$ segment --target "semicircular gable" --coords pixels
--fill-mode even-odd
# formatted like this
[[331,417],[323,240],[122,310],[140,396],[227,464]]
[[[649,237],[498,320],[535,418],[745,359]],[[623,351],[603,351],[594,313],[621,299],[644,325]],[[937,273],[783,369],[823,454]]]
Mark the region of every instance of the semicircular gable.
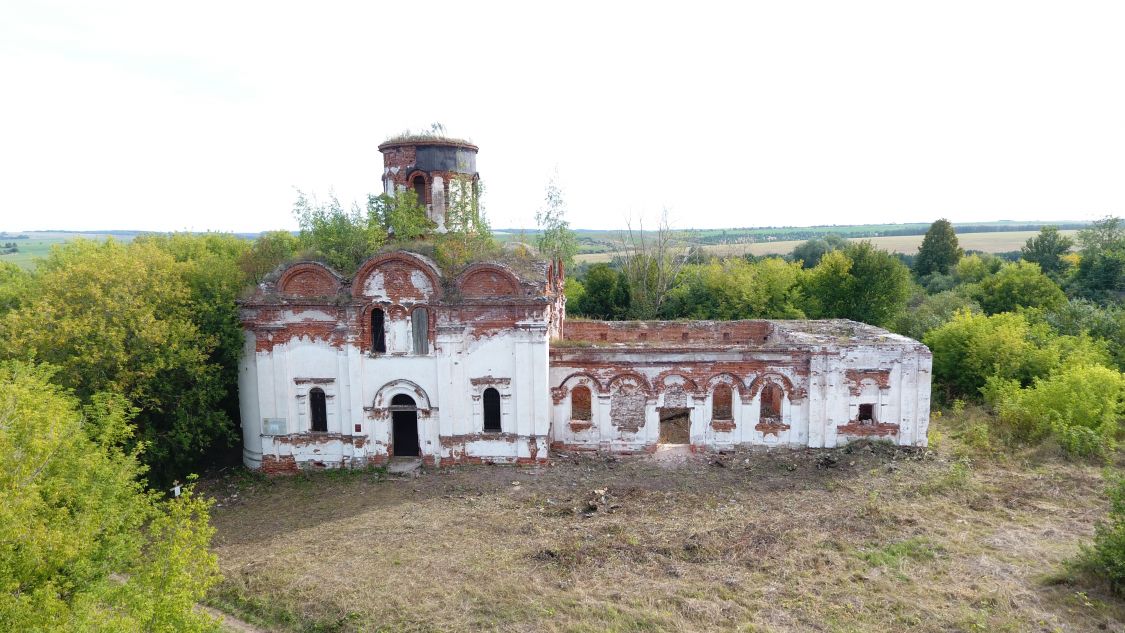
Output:
[[278,291],[283,294],[298,296],[330,296],[336,294],[340,288],[340,281],[332,271],[322,264],[311,262],[301,262],[292,265],[285,270],[278,280],[277,285]]
[[421,258],[412,254],[403,252],[396,252],[381,255],[370,259],[361,266],[354,278],[353,295],[377,301],[387,301],[395,304],[428,302],[440,297],[441,287],[439,275],[432,265]]
[[458,280],[458,287],[462,297],[486,297],[509,296],[520,294],[518,279],[511,272],[500,266],[492,264],[478,264],[471,267],[462,274]]

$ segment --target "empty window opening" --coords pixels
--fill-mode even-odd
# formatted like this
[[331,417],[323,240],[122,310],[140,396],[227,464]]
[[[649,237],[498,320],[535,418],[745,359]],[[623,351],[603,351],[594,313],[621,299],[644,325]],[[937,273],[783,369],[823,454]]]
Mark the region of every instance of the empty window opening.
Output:
[[874,421],[874,403],[864,403],[859,405],[858,422],[873,423]]
[[484,430],[490,432],[501,432],[501,416],[500,393],[494,388],[487,388],[483,394]]
[[684,341],[688,341],[689,339],[689,335],[686,331],[681,334],[681,340]]
[[428,354],[429,350],[428,341],[428,328],[429,324],[428,315],[428,310],[425,308],[416,308],[412,313],[412,328],[413,348],[414,354]]
[[760,423],[777,423],[781,421],[782,399],[782,389],[773,383],[767,383],[761,391],[760,418]]
[[729,341],[731,338],[731,334],[728,332],[723,332],[722,335],[722,340],[725,341]]
[[309,402],[311,422],[310,428],[312,432],[327,432],[327,422],[326,399],[324,391],[319,388],[314,388],[309,391]]
[[608,334],[606,333],[600,333],[599,338],[600,341],[607,341],[608,339]]
[[371,313],[372,347],[372,352],[381,353],[386,352],[385,331],[385,314],[383,310],[379,308],[374,308]]
[[659,444],[690,444],[691,418],[690,420],[691,408],[671,407],[661,407],[659,411],[660,424],[659,435]]
[[592,421],[591,394],[590,389],[584,386],[577,386],[571,392],[571,420]]
[[420,446],[418,428],[418,414],[416,404],[413,398],[405,394],[399,394],[392,397],[390,409],[392,416],[392,456],[420,456]]
[[731,387],[725,384],[721,384],[715,387],[712,398],[712,419],[717,420],[733,420],[732,403],[732,391]]
[[419,174],[413,180],[412,186],[417,196],[419,203],[424,204],[426,203],[426,187],[425,178]]

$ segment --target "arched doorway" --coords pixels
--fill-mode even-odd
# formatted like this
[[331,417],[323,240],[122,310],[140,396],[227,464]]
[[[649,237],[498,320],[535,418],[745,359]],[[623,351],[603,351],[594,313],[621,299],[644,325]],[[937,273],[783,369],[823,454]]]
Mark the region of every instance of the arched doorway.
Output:
[[419,456],[420,452],[417,407],[414,399],[404,394],[399,394],[392,398],[389,409],[392,416],[392,446],[393,456]]

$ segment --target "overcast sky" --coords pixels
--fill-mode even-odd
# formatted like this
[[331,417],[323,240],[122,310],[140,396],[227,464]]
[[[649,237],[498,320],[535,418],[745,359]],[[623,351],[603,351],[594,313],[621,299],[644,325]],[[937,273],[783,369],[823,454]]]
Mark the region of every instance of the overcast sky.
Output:
[[620,228],[628,215],[653,217],[666,206],[676,227],[762,226],[930,221],[942,215],[956,221],[1093,219],[1125,210],[1125,2],[840,2],[572,2],[355,2],[9,2],[0,3],[0,229],[264,230],[296,227],[291,212],[296,188],[325,197],[333,189],[345,203],[379,191],[382,157],[375,147],[389,135],[438,123],[477,144],[488,213],[494,227],[532,227],[548,179],[557,169],[575,227]]

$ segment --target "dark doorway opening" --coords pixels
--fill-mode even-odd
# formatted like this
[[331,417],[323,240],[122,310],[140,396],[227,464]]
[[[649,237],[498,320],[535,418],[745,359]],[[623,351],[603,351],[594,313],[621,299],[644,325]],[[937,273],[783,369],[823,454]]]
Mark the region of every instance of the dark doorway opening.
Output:
[[392,416],[392,456],[419,456],[420,452],[417,409],[415,401],[409,395],[399,394],[392,398],[390,408]]
[[423,205],[427,203],[426,196],[426,185],[424,177],[418,174],[413,180],[412,186],[417,196],[418,202]]
[[691,423],[690,416],[691,408],[675,408],[663,407],[658,410],[660,418],[660,425],[659,444],[690,444],[690,433]]

